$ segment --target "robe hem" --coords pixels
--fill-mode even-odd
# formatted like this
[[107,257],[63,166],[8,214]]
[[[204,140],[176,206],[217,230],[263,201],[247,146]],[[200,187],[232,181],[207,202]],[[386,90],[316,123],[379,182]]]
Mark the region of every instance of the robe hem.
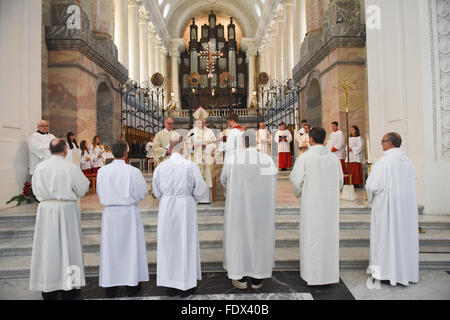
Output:
[[198,281],[200,281],[202,280],[200,276],[200,279],[196,278],[198,279],[194,282],[196,283],[187,283],[189,284],[171,281],[157,281],[157,286],[160,287],[173,288],[185,291],[196,287],[198,286]]

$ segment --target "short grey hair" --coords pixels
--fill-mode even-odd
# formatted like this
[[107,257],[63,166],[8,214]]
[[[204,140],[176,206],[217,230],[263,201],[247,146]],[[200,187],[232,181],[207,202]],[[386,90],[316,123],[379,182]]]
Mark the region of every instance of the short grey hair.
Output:
[[123,140],[119,140],[113,144],[111,149],[112,153],[116,160],[117,159],[122,159],[127,151],[128,149],[128,144],[127,142]]
[[387,139],[390,141],[395,148],[400,148],[402,143],[402,139],[400,134],[396,132],[391,132],[386,134]]

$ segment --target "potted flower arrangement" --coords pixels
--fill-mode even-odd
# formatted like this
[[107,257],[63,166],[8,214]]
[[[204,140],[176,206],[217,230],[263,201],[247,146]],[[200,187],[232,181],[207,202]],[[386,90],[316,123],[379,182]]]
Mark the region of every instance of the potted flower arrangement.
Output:
[[19,206],[23,204],[30,204],[35,202],[39,202],[33,192],[31,183],[27,182],[25,182],[22,194],[13,197],[5,204],[9,204],[15,201],[17,201],[17,206]]

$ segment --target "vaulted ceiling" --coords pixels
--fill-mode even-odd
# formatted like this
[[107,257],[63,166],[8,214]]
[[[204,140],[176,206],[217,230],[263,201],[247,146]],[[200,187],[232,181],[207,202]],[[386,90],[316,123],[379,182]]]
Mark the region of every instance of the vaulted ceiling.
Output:
[[199,17],[207,15],[213,10],[217,15],[233,17],[240,26],[244,37],[254,38],[264,22],[264,17],[268,15],[267,12],[271,12],[274,6],[280,0],[145,0],[152,3],[154,8],[160,8],[158,13],[164,22],[167,29],[168,33],[171,38],[181,38],[192,17]]

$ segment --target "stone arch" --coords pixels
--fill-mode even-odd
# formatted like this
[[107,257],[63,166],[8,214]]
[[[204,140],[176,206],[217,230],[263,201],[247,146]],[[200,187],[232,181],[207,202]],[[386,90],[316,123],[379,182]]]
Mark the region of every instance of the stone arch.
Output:
[[322,126],[322,98],[320,80],[318,73],[314,72],[310,75],[307,84],[307,90],[306,94],[307,96],[306,111],[307,117],[309,124],[313,127],[318,126]]
[[101,77],[97,83],[96,94],[96,120],[97,126],[96,135],[101,137],[102,144],[107,145],[112,145],[114,141],[114,97],[113,88],[111,80],[107,77]]

